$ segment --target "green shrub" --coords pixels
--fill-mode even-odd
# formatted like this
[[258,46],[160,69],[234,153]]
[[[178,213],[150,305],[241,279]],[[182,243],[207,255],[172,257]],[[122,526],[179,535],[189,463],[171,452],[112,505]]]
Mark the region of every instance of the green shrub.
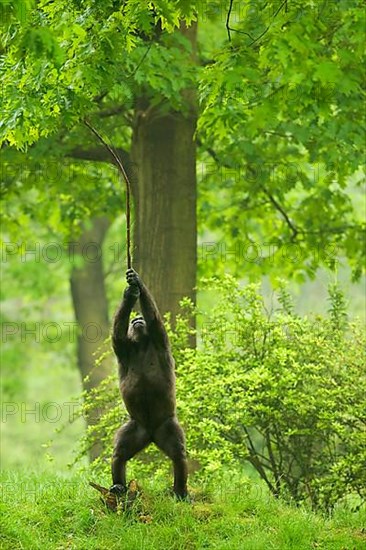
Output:
[[207,470],[219,468],[233,460],[250,462],[274,494],[290,497],[297,502],[309,501],[313,507],[329,509],[347,493],[355,493],[362,499],[366,497],[365,378],[365,338],[360,326],[347,322],[342,294],[334,286],[330,290],[330,318],[301,318],[295,315],[288,295],[282,287],[279,292],[279,307],[273,314],[268,313],[256,286],[250,285],[242,290],[230,276],[223,281],[210,280],[209,285],[218,294],[217,304],[207,317],[201,331],[202,344],[195,353],[188,349],[178,365],[178,392],[181,416],[187,428],[191,453]]
[[[269,314],[257,287],[253,284],[241,289],[234,279],[228,276],[223,280],[209,280],[204,286],[216,292],[216,305],[208,315],[199,315],[203,321],[198,331],[199,341],[196,351],[188,347],[189,326],[186,317],[180,318],[171,337],[177,368],[177,389],[179,417],[185,428],[190,457],[198,461],[201,467],[199,475],[206,475],[227,465],[249,461],[274,495],[290,498],[299,503],[307,500],[314,508],[330,509],[347,494],[356,495],[358,504],[366,498],[365,386],[365,337],[360,325],[348,322],[342,293],[335,287],[330,288],[330,318],[301,318],[295,314],[289,296],[283,286],[278,292],[278,308]],[[107,451],[93,466],[109,468],[112,434],[123,419],[116,379],[106,381],[102,387],[86,397],[86,408],[107,403],[113,404],[100,423],[88,433],[83,443],[82,454],[94,438],[105,438]],[[153,468],[156,476],[169,463],[165,460],[158,471],[156,460],[159,454],[152,446],[143,456],[130,462],[134,472]]]

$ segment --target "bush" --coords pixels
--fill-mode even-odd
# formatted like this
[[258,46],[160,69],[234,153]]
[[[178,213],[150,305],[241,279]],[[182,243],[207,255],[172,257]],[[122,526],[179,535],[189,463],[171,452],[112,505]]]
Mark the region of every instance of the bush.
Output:
[[[348,322],[342,293],[335,287],[330,288],[330,318],[301,318],[294,313],[289,296],[283,286],[278,293],[278,308],[271,314],[267,312],[258,289],[254,284],[241,289],[232,277],[220,281],[213,279],[204,284],[216,292],[216,305],[209,315],[200,316],[205,320],[198,332],[200,339],[196,350],[188,348],[189,325],[186,317],[179,318],[174,332],[170,334],[177,367],[177,389],[179,417],[186,430],[189,455],[201,464],[200,475],[206,475],[227,465],[249,461],[274,495],[288,497],[299,503],[307,501],[315,508],[330,509],[347,494],[355,494],[361,503],[366,498],[366,455],[364,395],[365,381],[365,336],[359,325]],[[98,426],[92,428],[84,439],[81,454],[85,453],[92,439],[105,438],[107,452],[94,464],[94,468],[108,468],[113,433],[123,419],[117,383],[113,377],[86,398],[85,407],[111,405]],[[156,476],[169,462],[163,461],[158,472],[156,460],[160,454],[151,446],[148,451],[131,463],[134,472],[153,468]]]
[[330,318],[301,318],[294,314],[291,302],[284,288],[279,291],[279,307],[273,314],[268,313],[256,286],[250,285],[242,290],[230,276],[223,281],[211,280],[208,286],[218,294],[217,304],[202,326],[202,344],[197,351],[186,350],[178,365],[178,392],[181,417],[186,425],[191,453],[207,470],[216,469],[234,460],[250,462],[274,495],[292,497],[296,502],[309,501],[314,508],[329,509],[347,493],[355,493],[363,500],[366,495],[365,387],[365,338],[360,326],[347,322],[343,297],[335,286],[330,289]]

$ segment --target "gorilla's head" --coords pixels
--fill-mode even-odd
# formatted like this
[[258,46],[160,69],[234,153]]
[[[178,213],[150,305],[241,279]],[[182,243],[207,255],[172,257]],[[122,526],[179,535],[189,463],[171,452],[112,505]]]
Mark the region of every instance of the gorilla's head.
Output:
[[145,319],[140,315],[131,320],[128,331],[128,334],[131,339],[136,342],[140,341],[143,339],[147,336],[147,329]]

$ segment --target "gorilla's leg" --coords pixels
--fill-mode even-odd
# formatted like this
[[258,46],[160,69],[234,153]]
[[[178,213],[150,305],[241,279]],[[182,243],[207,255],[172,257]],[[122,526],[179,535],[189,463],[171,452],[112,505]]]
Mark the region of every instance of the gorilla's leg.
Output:
[[176,418],[173,417],[168,419],[160,425],[154,433],[152,439],[161,450],[173,461],[174,471],[174,492],[179,498],[183,498],[187,497],[187,481],[188,471],[185,446],[185,438],[184,433]]
[[118,430],[115,437],[115,444],[112,461],[112,479],[113,481],[112,492],[120,493],[126,490],[126,462],[145,447],[151,442],[151,438],[143,427],[138,424],[135,420],[131,419]]

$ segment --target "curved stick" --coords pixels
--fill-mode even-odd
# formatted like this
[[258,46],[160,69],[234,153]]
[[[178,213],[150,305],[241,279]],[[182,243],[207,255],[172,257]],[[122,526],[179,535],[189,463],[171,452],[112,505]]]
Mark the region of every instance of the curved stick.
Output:
[[90,123],[87,119],[84,119],[84,123],[92,132],[106,148],[110,153],[115,161],[125,181],[126,185],[126,224],[127,258],[127,268],[130,269],[132,264],[131,257],[131,243],[130,220],[130,206],[131,186],[127,174],[119,157],[113,149],[103,138],[99,133]]

